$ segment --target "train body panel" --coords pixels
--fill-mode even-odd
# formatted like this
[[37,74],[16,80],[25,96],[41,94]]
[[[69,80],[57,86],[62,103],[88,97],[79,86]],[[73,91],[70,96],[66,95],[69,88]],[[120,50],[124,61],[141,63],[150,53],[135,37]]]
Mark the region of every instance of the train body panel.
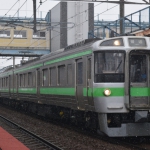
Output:
[[[0,74],[0,94],[2,101],[9,99],[9,103],[16,103],[17,106],[21,102],[21,107],[44,116],[57,110],[58,116],[65,114],[64,117],[77,120],[82,121],[88,126],[95,128],[99,122],[98,128],[103,132],[109,136],[149,136],[150,133],[145,131],[149,128],[150,116],[149,112],[150,108],[150,94],[149,90],[150,84],[150,72],[148,68],[150,67],[150,45],[149,38],[139,37],[119,37],[115,38],[95,41],[91,41],[87,44],[86,41],[72,45],[37,59],[38,60],[31,61],[19,67],[9,69]],[[134,130],[132,131],[132,128],[139,129],[139,133]]]
[[[95,111],[99,113],[113,113],[117,112],[123,113],[127,113],[130,111],[126,108],[125,103],[125,93],[124,91],[125,87],[124,83],[116,83],[114,86],[114,83],[94,83],[93,88],[93,95],[94,99]],[[111,90],[111,94],[110,96],[106,96],[104,95],[104,91],[105,89],[109,89]]]
[[102,131],[107,135],[111,137],[123,137],[138,136],[149,136],[150,134],[150,123],[146,122],[142,123],[122,123],[120,127],[116,128],[117,127],[113,127],[109,128],[107,125],[107,114],[99,114],[99,123]]

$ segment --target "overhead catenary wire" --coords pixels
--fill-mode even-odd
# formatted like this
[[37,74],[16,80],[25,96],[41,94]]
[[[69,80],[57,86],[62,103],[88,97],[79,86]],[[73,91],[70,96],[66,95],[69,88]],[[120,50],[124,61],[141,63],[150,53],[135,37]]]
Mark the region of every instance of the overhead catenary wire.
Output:
[[[25,28],[23,26],[16,36]],[[14,37],[10,42],[6,47],[10,45],[14,39]],[[41,4],[35,9],[37,10],[41,5]],[[13,58],[11,57],[6,60],[7,61],[11,59]],[[29,18],[31,19],[33,15],[32,13],[32,16]],[[4,50],[0,53],[2,54],[2,53]],[[7,57],[6,55],[5,59]],[[2,62],[3,63],[6,61]],[[26,1],[27,1],[28,0],[26,0]],[[25,4],[25,3],[24,2],[24,4]],[[21,7],[22,7],[22,6],[21,5]],[[0,62],[0,64],[1,64],[1,63]]]
[[[72,16],[66,20],[70,19],[70,18],[72,18],[78,15],[81,14],[81,13],[77,14],[76,15]],[[108,9],[107,10],[101,13],[100,14],[107,12],[109,10],[112,9],[112,8]],[[36,46],[38,46],[44,43],[43,43],[46,42],[47,40],[39,44],[39,45]],[[59,33],[59,35],[56,35],[59,36],[59,35],[62,35],[61,33],[57,31]],[[84,10],[82,13],[84,13],[86,10]],[[94,7],[98,6],[99,4],[95,6]],[[115,5],[113,8],[116,7]],[[85,22],[88,21],[87,19]],[[83,21],[81,24],[84,23]],[[77,26],[80,25],[79,23]],[[97,15],[93,17],[96,17]],[[56,36],[52,38],[55,38]],[[39,39],[37,39],[37,42]],[[33,15],[31,16],[32,17]],[[42,39],[42,38],[39,38]],[[100,15],[98,14],[98,15]],[[100,3],[101,4],[101,3]],[[89,10],[89,9],[88,9]],[[47,29],[47,28],[46,29]],[[31,46],[31,45],[30,46]]]
[[[111,9],[112,9],[117,6],[119,5],[116,5],[108,9],[107,7],[107,10],[106,10],[99,14],[94,16],[94,18],[99,15],[104,13],[110,10]],[[85,12],[86,11],[91,9],[86,9],[88,10],[85,10],[80,13],[70,17],[70,18],[67,19],[67,20],[76,16],[80,14]],[[55,38],[60,35],[64,35],[62,34],[60,32],[53,29],[53,31],[60,33],[59,34],[52,38]],[[39,40],[43,38],[38,38],[37,40],[32,43],[31,44],[29,47]],[[36,46],[37,47],[42,44],[48,41],[49,39],[41,43]],[[86,22],[87,21],[89,20],[87,18],[87,20],[79,24],[77,26]],[[101,4],[102,2],[94,6],[95,7]],[[47,29],[46,27],[45,31]],[[46,34],[47,34],[47,33],[46,32]]]
[[[99,15],[100,15],[118,6],[118,4],[114,6],[98,14]],[[63,33],[61,33],[58,31],[56,31],[60,33],[59,34],[53,37],[53,39],[61,35],[63,35]],[[88,21],[88,18],[87,20],[75,26],[76,27]],[[98,16],[96,15],[93,17],[89,19],[91,20],[96,17]],[[36,47],[46,42],[45,40],[44,42],[43,42],[40,44],[36,46]],[[66,30],[69,31],[71,29]],[[49,40],[49,39],[48,38],[48,40]]]
[[[76,14],[68,18],[66,18],[68,19],[64,21],[67,21],[69,19],[76,17],[77,15],[81,15],[81,14],[86,12],[92,9],[93,8],[89,8],[83,11],[78,14]],[[33,45],[34,43],[43,38],[38,38],[37,41],[35,41],[32,43],[30,43],[32,44],[27,47],[29,47]],[[93,7],[96,7],[104,2],[101,2],[96,5]],[[49,27],[45,29],[46,31]],[[57,32],[57,31],[53,29],[53,31],[56,31]],[[58,31],[59,34],[61,32]],[[60,34],[57,36],[62,35]],[[52,25],[51,28],[53,27]],[[58,25],[60,25],[59,23]],[[44,43],[43,41],[42,43]],[[47,34],[47,33],[46,32],[46,34]],[[45,42],[46,42],[46,41],[45,40]]]
[[[118,4],[104,11],[97,15],[100,15],[118,6]],[[88,21],[88,18],[87,20],[75,26],[76,27]],[[55,38],[59,36],[60,35],[64,35],[61,33],[52,38]],[[93,17],[89,19],[91,20],[96,17],[98,16],[96,15]],[[69,30],[70,30],[70,29],[69,28]]]
[[10,11],[20,0],[17,0],[15,4],[8,10],[2,18],[0,18],[1,19],[3,19]]

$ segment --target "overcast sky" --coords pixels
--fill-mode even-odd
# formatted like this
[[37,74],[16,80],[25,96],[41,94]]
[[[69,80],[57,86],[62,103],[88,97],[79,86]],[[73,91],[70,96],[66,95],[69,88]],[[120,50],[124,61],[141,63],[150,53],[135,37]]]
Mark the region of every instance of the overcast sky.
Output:
[[[3,0],[5,1],[0,0],[1,3],[0,8],[0,15],[1,17],[5,16],[14,17],[31,17],[33,14],[33,0]],[[119,5],[115,4],[105,3],[95,2],[94,5],[95,5],[94,9],[95,9],[95,21],[98,17],[96,15],[100,13],[99,18],[101,20],[115,20],[119,18]],[[40,0],[37,0],[37,7],[39,7],[37,10],[37,16],[39,19],[42,15],[42,18],[44,18],[49,10],[55,6],[59,1],[46,0],[42,0],[42,4],[40,7]],[[125,15],[127,15],[144,8],[149,6],[147,5],[125,5]],[[3,60],[0,59],[0,68],[5,65],[9,65],[12,64],[12,60],[7,61]],[[127,0],[129,1],[138,2],[142,2],[142,0]],[[143,14],[146,15],[147,13]],[[19,62],[18,60],[17,63]],[[19,8],[19,12],[18,10]]]
[[[0,0],[1,1],[0,10],[0,16],[4,16],[6,13],[6,16],[16,16],[17,18],[18,14],[20,17],[31,17],[33,13],[33,0],[3,0],[5,1]],[[115,17],[116,18],[118,18],[119,14],[119,5],[115,4],[105,3],[95,2],[95,15],[100,13],[100,19],[106,19],[111,20]],[[46,0],[42,0],[43,3],[42,4],[37,11],[37,17],[45,17],[46,13],[53,7],[58,3],[60,2],[58,1]],[[125,15],[127,15],[134,12],[146,7],[148,7],[148,5],[132,5],[126,4],[125,7]],[[129,1],[138,2],[142,2],[142,0],[131,0]],[[37,8],[40,4],[40,0],[37,0]],[[19,13],[17,13],[17,11],[20,7]],[[11,7],[14,5],[14,6],[12,9]],[[115,8],[112,8],[113,7]],[[105,11],[107,12],[104,12]]]

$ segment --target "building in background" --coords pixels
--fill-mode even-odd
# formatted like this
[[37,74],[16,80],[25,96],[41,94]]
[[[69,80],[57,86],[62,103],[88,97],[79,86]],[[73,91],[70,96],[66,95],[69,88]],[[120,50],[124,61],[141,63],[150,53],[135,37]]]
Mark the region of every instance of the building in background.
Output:
[[37,31],[35,34],[33,31],[33,23],[29,22],[28,21],[26,18],[25,20],[16,24],[17,23],[8,24],[7,26],[7,24],[3,22],[2,24],[0,21],[0,47],[4,47],[8,49],[10,48],[14,48],[14,47],[19,49],[20,48],[25,48],[36,49],[40,48],[49,49],[50,45],[49,38],[49,29],[47,29],[47,25],[46,21],[42,22],[37,24]]
[[84,40],[84,39],[88,39],[88,32],[94,29],[94,5],[93,3],[77,2],[61,2],[51,9],[49,13],[50,17],[51,28],[50,33],[50,47],[51,51],[54,51],[63,48],[67,46]]

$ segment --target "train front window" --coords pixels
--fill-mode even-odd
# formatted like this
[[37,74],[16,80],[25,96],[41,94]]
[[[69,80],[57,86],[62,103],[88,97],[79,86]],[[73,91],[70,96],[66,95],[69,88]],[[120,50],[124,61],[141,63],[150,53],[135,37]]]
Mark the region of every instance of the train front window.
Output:
[[147,78],[146,71],[146,55],[131,55],[130,58],[130,81],[133,82],[146,82]]
[[94,66],[95,74],[94,80],[96,83],[107,82],[124,82],[124,55],[126,55],[122,52],[116,52],[112,51],[114,52],[96,52],[95,55],[95,68]]

